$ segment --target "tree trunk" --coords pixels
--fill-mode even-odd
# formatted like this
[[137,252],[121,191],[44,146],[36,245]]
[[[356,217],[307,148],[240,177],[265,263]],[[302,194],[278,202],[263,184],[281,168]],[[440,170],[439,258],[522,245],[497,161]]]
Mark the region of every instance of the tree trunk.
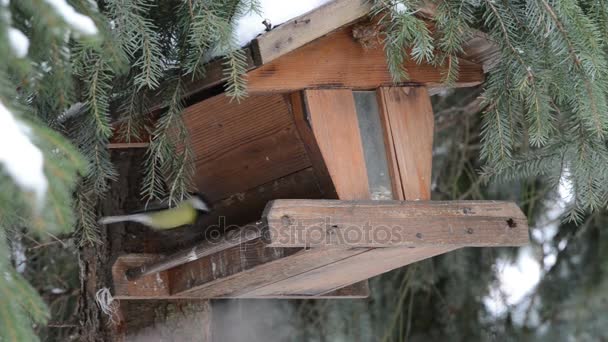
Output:
[[[102,312],[96,302],[95,295],[98,290],[106,288],[113,292],[111,268],[118,255],[129,253],[165,253],[175,249],[175,240],[185,240],[185,237],[177,236],[167,239],[167,233],[155,232],[136,224],[120,223],[100,227],[99,236],[102,243],[80,247],[80,259],[81,297],[79,303],[79,315],[81,328],[79,340],[88,342],[101,341],[196,341],[206,342],[211,340],[210,324],[211,320],[211,307],[208,301],[122,301],[116,305],[116,314],[110,318]],[[143,204],[140,200],[141,173],[145,151],[141,149],[113,151],[113,161],[119,175],[118,180],[112,183],[110,191],[97,207],[99,216],[121,214],[141,208]],[[168,240],[171,245],[164,245],[160,242]]]

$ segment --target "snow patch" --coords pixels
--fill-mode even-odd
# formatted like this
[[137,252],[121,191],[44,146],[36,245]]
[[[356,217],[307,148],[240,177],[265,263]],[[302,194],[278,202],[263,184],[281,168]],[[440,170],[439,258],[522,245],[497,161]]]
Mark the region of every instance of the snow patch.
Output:
[[17,121],[9,110],[0,101],[0,163],[15,183],[23,189],[35,193],[37,199],[37,203],[41,208],[48,184],[43,171],[43,165],[44,161],[42,152],[33,144],[28,136],[31,133],[29,127]]
[[18,58],[23,58],[27,55],[30,43],[28,38],[19,30],[10,26],[8,29],[8,36],[11,47],[13,51]]
[[97,29],[92,19],[85,15],[79,13],[70,5],[64,0],[45,0],[65,21],[68,24],[81,33],[87,35],[93,35],[97,34]]
[[283,0],[260,0],[262,16],[252,13],[239,19],[237,23],[236,32],[240,46],[246,45],[259,34],[264,32],[265,26],[262,22],[268,18],[272,26],[276,26],[298,16],[313,10],[330,1],[330,0],[287,1]]

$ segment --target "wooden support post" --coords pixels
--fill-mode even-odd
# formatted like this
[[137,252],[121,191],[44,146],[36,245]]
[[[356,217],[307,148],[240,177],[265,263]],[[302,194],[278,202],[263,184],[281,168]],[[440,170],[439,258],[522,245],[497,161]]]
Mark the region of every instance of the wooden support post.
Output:
[[383,126],[389,166],[393,180],[393,192],[397,200],[430,200],[430,193],[434,120],[430,99],[426,87],[384,87],[377,90],[381,119]]
[[417,201],[413,202],[393,201],[346,201],[324,200],[276,200],[269,203],[265,218],[269,227],[270,247],[347,247],[436,246],[473,247],[496,246],[520,246],[528,243],[528,230],[527,219],[515,203],[495,201]]

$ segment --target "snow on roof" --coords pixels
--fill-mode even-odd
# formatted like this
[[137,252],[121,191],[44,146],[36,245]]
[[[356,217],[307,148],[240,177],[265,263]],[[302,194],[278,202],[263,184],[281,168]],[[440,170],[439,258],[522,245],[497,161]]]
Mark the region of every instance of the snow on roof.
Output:
[[303,0],[297,1],[275,0],[260,0],[262,15],[254,14],[250,14],[241,18],[237,24],[236,32],[240,46],[246,45],[258,35],[264,32],[266,26],[262,23],[266,18],[274,27],[291,19],[313,10],[331,1],[332,0]]

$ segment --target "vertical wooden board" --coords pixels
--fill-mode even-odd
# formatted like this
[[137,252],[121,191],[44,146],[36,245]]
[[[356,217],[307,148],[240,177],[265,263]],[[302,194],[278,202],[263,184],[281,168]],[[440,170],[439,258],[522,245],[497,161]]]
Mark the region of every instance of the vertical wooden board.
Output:
[[289,96],[294,123],[298,131],[300,137],[303,142],[306,149],[313,168],[319,182],[320,188],[324,198],[331,199],[337,199],[338,197],[332,180],[322,155],[307,117],[303,96],[302,92],[294,92]]
[[393,165],[392,170],[398,170],[400,177],[395,177],[395,183],[401,186],[404,199],[409,200],[422,200],[430,198],[430,192],[434,118],[429,95],[426,87],[385,87],[379,89],[379,98],[384,119],[387,140],[393,142],[390,146]]
[[394,145],[394,141],[393,134],[383,95],[379,88],[377,92],[380,120],[383,127],[383,135],[387,158],[387,161],[390,177],[392,181],[392,187],[393,199],[398,200],[406,200],[403,191],[403,187],[401,183],[401,177],[398,165],[396,151]]
[[310,163],[303,144],[298,135],[290,113],[289,106],[282,95],[249,96],[240,103],[232,101],[225,95],[219,95],[189,107],[185,110],[184,117],[185,124],[190,133],[191,145],[195,155],[196,172],[194,178],[195,183],[200,191],[205,192],[212,201],[225,198],[235,193],[242,192],[309,167]]
[[310,119],[310,125],[339,198],[344,200],[353,199],[366,199],[370,198],[366,169],[354,100],[352,93],[349,89],[337,89],[333,90],[305,90],[304,95]]

